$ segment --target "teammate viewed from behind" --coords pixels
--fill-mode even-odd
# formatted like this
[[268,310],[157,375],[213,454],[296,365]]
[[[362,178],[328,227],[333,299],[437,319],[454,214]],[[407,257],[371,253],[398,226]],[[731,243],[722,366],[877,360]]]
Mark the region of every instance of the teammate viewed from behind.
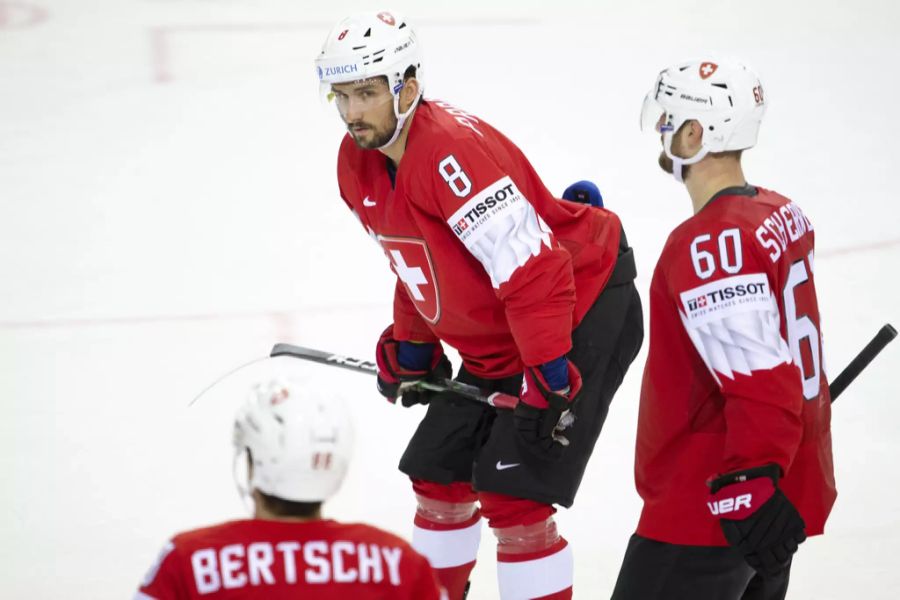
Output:
[[361,600],[372,599],[435,600],[446,597],[426,559],[398,537],[368,525],[340,523],[321,518],[321,504],[338,490],[346,472],[352,445],[352,432],[345,405],[332,395],[276,380],[256,387],[236,417],[234,426],[235,466],[249,465],[249,488],[255,507],[253,519],[233,521],[176,535],[164,548],[136,594],[135,600],[239,599],[280,599]]
[[[607,210],[560,200],[552,196],[519,148],[487,123],[444,102],[423,99],[423,68],[417,36],[408,22],[395,13],[381,12],[346,18],[331,31],[316,62],[323,94],[333,99],[348,130],[338,156],[338,180],[342,197],[386,255],[397,278],[393,322],[378,340],[379,391],[392,401],[401,395],[403,404],[429,403],[428,410],[401,460],[399,469],[411,477],[418,502],[412,545],[428,557],[453,600],[462,598],[478,550],[482,515],[496,534],[499,585],[502,598],[571,598],[573,557],[566,541],[556,531],[553,505],[571,506],[613,395],[641,344],[643,334],[640,301],[633,284],[634,262],[617,217]],[[515,412],[468,401],[453,394],[401,390],[401,383],[450,377],[452,371],[441,342],[457,348],[463,360],[459,381],[521,397]]]
[[747,184],[741,166],[741,152],[755,145],[766,104],[758,76],[736,62],[697,61],[676,65],[662,72],[645,102],[642,123],[662,134],[661,167],[687,186],[695,214],[671,233],[661,254],[651,282],[649,354],[643,377],[636,454],[636,485],[645,505],[636,532],[629,543],[613,596],[614,600],[769,600],[785,598],[792,556],[806,536],[821,534],[835,498],[830,431],[830,394],[822,366],[822,342],[814,278],[814,233],[811,223],[796,204],[775,192]]

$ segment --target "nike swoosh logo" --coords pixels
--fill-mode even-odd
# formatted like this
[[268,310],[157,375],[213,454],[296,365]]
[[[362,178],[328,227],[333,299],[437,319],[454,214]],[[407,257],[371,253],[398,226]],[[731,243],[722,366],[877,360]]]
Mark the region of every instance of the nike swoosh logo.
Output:
[[520,465],[520,463],[514,463],[504,464],[500,461],[498,460],[496,464],[496,470],[500,471],[511,468],[516,467]]
[[370,201],[368,196],[366,196],[363,201],[363,205],[366,207],[372,207],[376,206],[376,202],[374,201]]

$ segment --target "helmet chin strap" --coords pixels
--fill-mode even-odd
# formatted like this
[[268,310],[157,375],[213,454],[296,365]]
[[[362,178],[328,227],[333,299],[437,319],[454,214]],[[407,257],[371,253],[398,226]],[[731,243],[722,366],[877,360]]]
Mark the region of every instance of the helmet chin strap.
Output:
[[664,145],[664,149],[666,156],[673,162],[673,169],[672,173],[674,177],[678,182],[683,183],[683,167],[694,164],[705,158],[709,151],[707,147],[703,144],[694,156],[687,158],[683,158],[673,155],[671,148],[673,135],[673,131],[668,131],[663,135]]
[[246,447],[236,450],[233,461],[232,470],[233,478],[238,492],[241,498],[243,505],[251,516],[255,515],[255,501],[250,490],[251,483],[248,479],[243,483],[239,474],[239,460],[247,460]]
[[400,134],[407,119],[418,105],[419,101],[422,97],[421,92],[419,95],[409,108],[404,113],[400,113],[399,108],[401,86],[394,95],[393,104],[394,112],[397,119],[397,124],[394,133],[388,142],[377,148],[380,150],[390,146],[396,141]]

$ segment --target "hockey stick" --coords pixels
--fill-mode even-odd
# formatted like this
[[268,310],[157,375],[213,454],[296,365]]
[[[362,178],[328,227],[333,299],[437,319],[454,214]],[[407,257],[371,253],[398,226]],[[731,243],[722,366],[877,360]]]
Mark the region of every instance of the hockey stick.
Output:
[[[377,375],[377,365],[372,362],[285,343],[277,343],[272,349],[269,357],[287,356],[338,367],[360,373]],[[451,391],[468,399],[488,404],[497,408],[515,408],[519,401],[518,397],[497,392],[489,392],[474,386],[450,379],[445,379],[439,383],[419,382],[412,385],[419,389],[425,389],[435,391]]]
[[897,331],[891,324],[885,324],[874,337],[831,383],[829,388],[832,404],[842,393],[869,364],[897,335]]

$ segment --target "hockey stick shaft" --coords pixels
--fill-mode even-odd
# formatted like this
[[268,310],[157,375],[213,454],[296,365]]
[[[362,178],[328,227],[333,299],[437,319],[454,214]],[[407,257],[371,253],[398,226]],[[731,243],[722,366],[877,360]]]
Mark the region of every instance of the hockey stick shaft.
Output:
[[897,335],[897,331],[891,324],[885,324],[874,337],[832,382],[829,386],[832,404],[843,392],[869,364]]
[[[356,372],[377,375],[377,365],[373,362],[284,343],[277,343],[270,353],[270,357],[288,356],[300,359],[338,367]],[[419,389],[426,389],[439,392],[446,391],[451,391],[469,399],[487,404],[499,408],[515,408],[519,400],[516,396],[495,392],[489,392],[474,386],[450,379],[445,379],[438,383],[419,382],[415,384]]]

